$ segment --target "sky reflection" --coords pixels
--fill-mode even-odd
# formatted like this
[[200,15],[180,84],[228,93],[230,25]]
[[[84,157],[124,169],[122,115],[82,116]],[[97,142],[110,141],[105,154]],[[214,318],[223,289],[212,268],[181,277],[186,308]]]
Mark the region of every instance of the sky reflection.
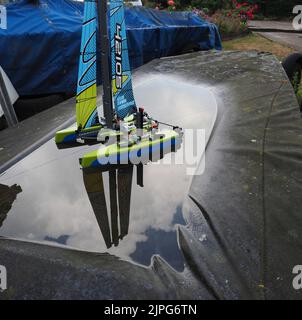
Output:
[[[177,269],[181,270],[183,263],[177,248],[177,243],[175,229],[175,221],[181,222],[181,210],[183,201],[189,187],[191,177],[186,175],[186,165],[177,165],[149,164],[144,167],[144,189],[136,186],[136,174],[135,169],[132,184],[132,194],[130,210],[130,220],[128,234],[117,247],[107,248],[98,224],[86,191],[78,159],[84,154],[98,147],[96,146],[85,146],[78,148],[57,150],[55,143],[51,140],[3,174],[0,178],[0,184],[11,186],[17,184],[21,186],[22,192],[18,194],[0,230],[0,235],[28,240],[41,241],[56,241],[62,244],[79,249],[98,252],[108,252],[122,258],[149,265],[151,254],[159,254]],[[139,106],[143,106],[148,113],[158,120],[178,125],[184,128],[197,129],[205,129],[207,138],[209,137],[217,115],[217,108],[216,101],[210,90],[200,85],[190,84],[184,79],[156,75],[144,76],[144,82],[136,78],[135,97]],[[106,198],[108,202],[108,173],[103,173],[103,179]],[[171,243],[170,247],[164,246],[167,242]]]

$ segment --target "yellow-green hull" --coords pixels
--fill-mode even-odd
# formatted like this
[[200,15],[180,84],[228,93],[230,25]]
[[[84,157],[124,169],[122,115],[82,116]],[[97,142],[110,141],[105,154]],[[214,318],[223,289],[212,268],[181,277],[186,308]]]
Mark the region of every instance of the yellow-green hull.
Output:
[[164,130],[157,133],[154,139],[147,139],[128,147],[129,146],[122,147],[117,143],[109,145],[101,145],[99,149],[91,152],[83,156],[83,157],[80,161],[82,168],[108,168],[108,166],[132,164],[137,165],[141,163],[146,163],[149,161],[156,161],[162,158],[165,154],[176,151],[180,146],[183,138],[179,132],[172,130]]
[[63,144],[76,143],[78,138],[84,138],[84,140],[86,135],[87,139],[89,137],[97,137],[99,131],[102,127],[100,124],[99,126],[89,127],[91,128],[84,129],[79,133],[74,127],[58,131],[55,136],[55,140],[56,144]]

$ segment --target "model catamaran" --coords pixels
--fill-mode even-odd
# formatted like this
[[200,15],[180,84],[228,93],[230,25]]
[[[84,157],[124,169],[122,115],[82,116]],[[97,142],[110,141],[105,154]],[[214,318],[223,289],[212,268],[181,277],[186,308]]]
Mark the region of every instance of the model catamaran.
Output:
[[[100,1],[84,0],[84,19],[83,23],[76,104],[76,128],[66,129],[56,133],[55,140],[58,145],[65,145],[77,143],[85,143],[98,142],[103,145],[97,150],[83,156],[80,162],[83,168],[98,167],[113,164],[126,163],[129,158],[130,154],[148,154],[148,160],[155,160],[155,152],[162,157],[166,150],[175,151],[181,143],[182,133],[181,129],[175,126],[169,126],[173,129],[159,130],[159,122],[150,117],[142,108],[137,108],[134,97],[132,85],[132,78],[129,61],[124,12],[124,5],[122,0],[111,0],[109,6],[109,15],[107,1]],[[98,38],[101,44],[101,74],[103,86],[103,118],[99,113],[97,106],[97,51]],[[110,32],[108,32],[107,21],[108,16],[110,20]]]

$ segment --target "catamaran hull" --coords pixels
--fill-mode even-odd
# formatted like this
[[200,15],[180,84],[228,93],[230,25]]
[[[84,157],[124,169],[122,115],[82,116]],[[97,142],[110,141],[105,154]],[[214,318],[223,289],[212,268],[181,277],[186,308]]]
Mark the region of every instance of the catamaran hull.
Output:
[[104,171],[111,167],[132,164],[134,165],[145,164],[151,161],[157,161],[163,158],[167,154],[175,151],[179,149],[182,143],[182,134],[173,130],[166,130],[157,134],[158,137],[150,141],[149,139],[136,144],[130,147],[121,147],[117,144],[113,144],[108,146],[104,145],[100,146],[100,148],[85,155],[80,159],[80,163],[83,169],[95,168],[99,168]]
[[[77,143],[79,139],[83,140],[87,142],[88,141],[96,143],[98,142],[97,138],[101,138],[103,135],[102,141],[106,142],[106,138],[114,136],[120,136],[124,134],[120,131],[110,130],[110,132],[106,130],[101,131],[105,128],[100,125],[91,127],[78,131],[74,128],[68,128],[57,132],[55,136],[55,140],[56,144],[60,147],[65,147],[62,145],[69,145]],[[144,129],[146,133],[151,130],[150,124],[144,124]]]
[[69,144],[76,143],[78,139],[86,140],[91,139],[96,139],[100,130],[102,129],[102,126],[95,126],[83,130],[79,132],[74,128],[70,128],[62,130],[57,132],[55,136],[55,141],[57,145],[64,144]]

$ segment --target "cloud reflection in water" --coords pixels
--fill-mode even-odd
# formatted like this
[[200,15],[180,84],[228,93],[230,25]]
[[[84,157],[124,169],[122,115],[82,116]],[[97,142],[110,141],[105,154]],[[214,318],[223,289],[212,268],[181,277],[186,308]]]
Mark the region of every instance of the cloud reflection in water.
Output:
[[[177,211],[181,206],[190,184],[191,177],[186,176],[186,165],[175,165],[149,164],[144,167],[144,188],[137,187],[135,176],[132,182],[132,193],[129,231],[127,236],[120,242],[119,246],[107,250],[106,246],[98,225],[86,192],[78,160],[80,156],[96,148],[96,146],[86,146],[78,148],[57,150],[54,141],[50,141],[7,171],[0,179],[0,183],[7,185],[19,184],[22,188],[23,192],[19,194],[0,230],[0,235],[22,239],[39,241],[64,238],[67,246],[89,251],[106,252],[128,259],[135,257],[136,262],[146,262],[145,257],[140,257],[144,250],[136,251],[139,243],[152,241],[145,247],[152,251],[144,254],[160,254],[172,264],[169,257],[173,256],[173,252],[165,253],[165,249],[161,250],[161,233],[175,231],[174,218]],[[151,75],[135,87],[135,97],[139,106],[144,106],[146,111],[158,120],[178,125],[185,129],[205,129],[207,138],[209,137],[217,115],[217,107],[215,99],[210,90],[200,85],[190,84],[184,79],[165,76]],[[104,173],[104,189],[108,190],[108,174]],[[158,237],[150,236],[154,231]],[[140,83],[139,77],[135,82]],[[108,191],[105,196],[108,200]]]

